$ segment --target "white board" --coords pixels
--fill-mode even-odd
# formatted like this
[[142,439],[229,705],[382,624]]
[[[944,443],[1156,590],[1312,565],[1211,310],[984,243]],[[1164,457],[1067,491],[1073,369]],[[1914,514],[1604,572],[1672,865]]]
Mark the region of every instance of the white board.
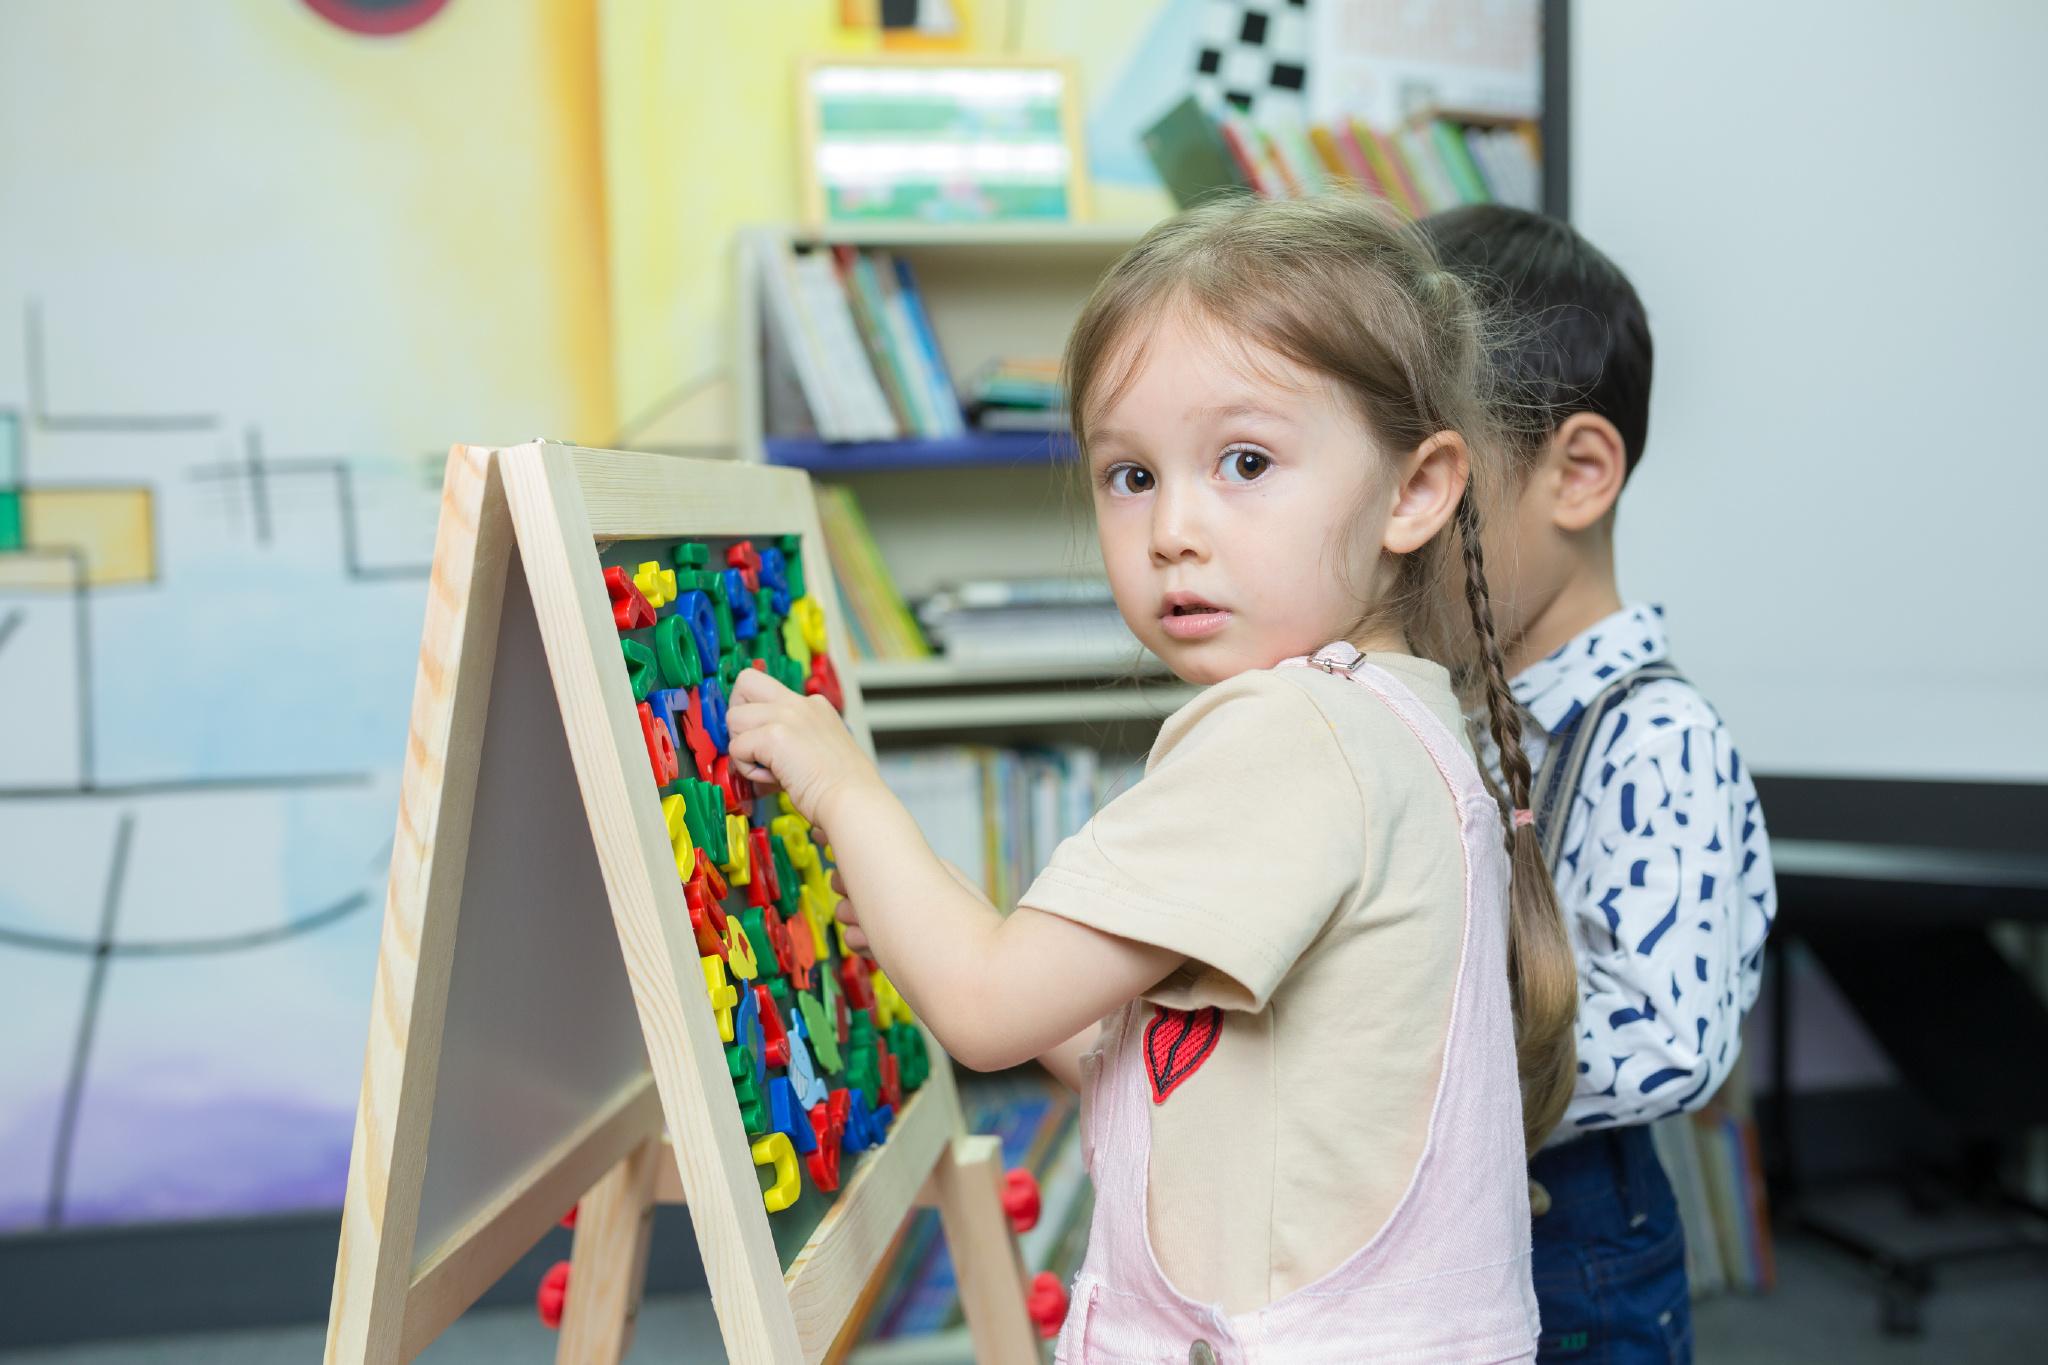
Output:
[[1666,603],[1675,656],[1724,712],[1753,768],[1772,773],[2048,781],[2048,731],[2031,721],[2048,689],[2048,630],[2037,594],[2048,573],[2048,472],[2038,401],[2048,301],[2048,181],[2040,173],[2038,70],[2048,47],[2048,7],[2022,0],[1858,7],[1733,0],[1709,7],[1588,0],[1572,7],[1572,217],[1636,281],[1658,345],[1647,458],[1621,501],[1618,544],[1624,596]]
[[463,890],[414,1258],[421,1266],[505,1190],[528,1184],[522,1177],[572,1136],[621,1089],[649,1072],[642,1035],[570,759],[525,576],[515,555],[509,568]]

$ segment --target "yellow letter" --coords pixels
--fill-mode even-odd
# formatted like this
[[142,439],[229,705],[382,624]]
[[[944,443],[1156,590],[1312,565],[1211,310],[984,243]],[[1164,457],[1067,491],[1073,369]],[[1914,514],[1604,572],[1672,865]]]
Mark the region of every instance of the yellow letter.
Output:
[[750,1147],[753,1163],[757,1166],[772,1166],[774,1174],[773,1185],[762,1193],[766,1209],[771,1213],[782,1211],[794,1203],[800,1192],[800,1182],[796,1154],[788,1134],[778,1131],[755,1140]]
[[662,798],[662,812],[674,855],[676,868],[681,879],[687,883],[694,870],[695,849],[686,824],[684,798],[678,794]]
[[722,1042],[732,1042],[734,1035],[734,1010],[738,1003],[738,991],[728,982],[724,962],[716,956],[703,956],[699,960]]

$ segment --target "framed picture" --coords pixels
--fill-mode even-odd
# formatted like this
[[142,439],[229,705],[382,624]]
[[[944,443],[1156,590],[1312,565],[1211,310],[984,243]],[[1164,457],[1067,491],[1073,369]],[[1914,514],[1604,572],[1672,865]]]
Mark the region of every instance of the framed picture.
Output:
[[1078,221],[1087,218],[1087,191],[1077,71],[1068,61],[900,53],[810,57],[801,62],[798,75],[801,168],[805,216],[811,224],[1034,222]]

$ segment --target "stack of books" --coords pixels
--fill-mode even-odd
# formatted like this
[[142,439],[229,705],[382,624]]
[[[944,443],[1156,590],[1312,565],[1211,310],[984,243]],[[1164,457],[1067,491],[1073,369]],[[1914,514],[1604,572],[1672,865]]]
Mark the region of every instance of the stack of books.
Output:
[[1763,1294],[1775,1286],[1775,1260],[1758,1139],[1754,1119],[1718,1102],[1695,1113],[1677,1115],[1651,1125],[1652,1137],[1673,1189],[1685,1233],[1688,1275],[1694,1298],[1706,1298],[1725,1291]]
[[1172,194],[1184,206],[1219,190],[1246,189],[1267,197],[1298,197],[1333,192],[1362,192],[1383,199],[1411,218],[1468,203],[1498,202],[1534,210],[1541,206],[1541,148],[1535,123],[1444,111],[1381,130],[1356,117],[1311,126],[1279,118],[1256,123],[1231,109],[1215,114],[1190,95],[1145,133],[1147,149]]
[[764,306],[763,346],[768,428],[774,435],[814,435],[835,442],[951,438],[967,430],[961,406],[909,264],[886,251],[764,241],[756,254]]
[[851,662],[866,660],[912,660],[932,657],[932,650],[899,591],[851,488],[817,483],[814,488],[828,555],[848,614],[845,648]]
[[967,413],[974,426],[982,430],[1064,432],[1069,424],[1059,385],[1059,361],[1045,358],[1001,358],[977,373],[969,385]]
[[918,604],[918,619],[951,661],[994,664],[1048,661],[1095,661],[1107,666],[1131,664],[1140,657],[1140,647],[1123,622],[1105,579],[1032,578],[963,582],[935,593]]
[[884,780],[917,820],[931,848],[980,886],[997,907],[1008,909],[1049,862],[1058,843],[1081,828],[1094,811],[1139,777],[1142,759],[1112,760],[1084,744],[1062,744],[1019,749],[972,744],[885,750],[878,761]]
[[[1027,1276],[1048,1270],[1069,1284],[1083,1257],[1093,1204],[1092,1189],[1083,1168],[1076,1097],[1033,1066],[1014,1073],[970,1079],[962,1086],[962,1100],[972,1131],[999,1136],[1005,1169],[1029,1169],[1040,1184],[1041,1214],[1034,1228],[1018,1237],[1018,1248]],[[901,1341],[959,1327],[963,1321],[956,1281],[935,1211],[925,1210],[907,1224],[890,1255],[867,1314],[867,1341]],[[857,1358],[875,1358],[872,1348]]]

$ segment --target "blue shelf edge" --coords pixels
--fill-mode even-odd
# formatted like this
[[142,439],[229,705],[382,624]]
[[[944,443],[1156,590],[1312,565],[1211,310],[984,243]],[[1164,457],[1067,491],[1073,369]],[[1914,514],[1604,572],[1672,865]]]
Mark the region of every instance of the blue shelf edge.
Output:
[[1072,458],[1072,441],[1066,434],[1024,431],[971,431],[962,437],[941,439],[913,438],[892,441],[836,443],[810,437],[767,437],[763,443],[766,463],[826,473],[851,473],[922,468],[1023,464]]

